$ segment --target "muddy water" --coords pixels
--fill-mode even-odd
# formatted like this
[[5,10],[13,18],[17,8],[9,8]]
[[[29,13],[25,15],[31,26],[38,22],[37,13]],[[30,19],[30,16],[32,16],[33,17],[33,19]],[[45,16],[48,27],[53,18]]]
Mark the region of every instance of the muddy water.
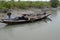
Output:
[[48,18],[51,18],[53,20],[51,21],[47,20],[47,23],[43,21],[39,21],[37,22],[24,24],[14,25],[10,25],[6,26],[5,24],[1,23],[0,24],[0,40],[60,40],[60,10],[54,10],[56,11],[52,11],[52,15]]

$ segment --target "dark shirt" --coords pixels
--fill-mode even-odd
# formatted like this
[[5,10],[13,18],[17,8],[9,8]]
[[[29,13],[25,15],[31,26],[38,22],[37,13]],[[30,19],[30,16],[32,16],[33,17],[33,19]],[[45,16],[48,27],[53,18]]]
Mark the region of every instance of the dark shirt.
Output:
[[11,13],[7,13],[8,16],[11,16]]
[[23,16],[21,17],[17,17],[14,19],[19,20],[28,20],[28,18],[26,18]]
[[46,15],[46,12],[44,12],[44,15]]

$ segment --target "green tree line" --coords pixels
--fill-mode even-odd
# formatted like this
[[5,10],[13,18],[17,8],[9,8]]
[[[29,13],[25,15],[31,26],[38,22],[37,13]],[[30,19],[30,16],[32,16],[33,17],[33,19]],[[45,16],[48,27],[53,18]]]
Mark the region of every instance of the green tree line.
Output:
[[60,5],[60,1],[59,3],[58,0],[52,0],[49,2],[42,2],[38,1],[34,2],[30,1],[27,1],[23,2],[25,1],[20,1],[20,0],[17,2],[13,0],[7,2],[5,1],[0,1],[0,9],[4,9],[5,11],[5,9],[16,8],[20,8],[24,9],[32,7],[37,8],[49,7],[53,6],[51,7],[57,7],[57,5]]

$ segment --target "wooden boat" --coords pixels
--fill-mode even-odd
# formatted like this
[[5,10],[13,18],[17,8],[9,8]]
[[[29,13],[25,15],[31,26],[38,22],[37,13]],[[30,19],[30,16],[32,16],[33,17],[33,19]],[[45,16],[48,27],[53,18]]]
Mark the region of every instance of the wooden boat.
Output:
[[34,16],[28,16],[28,19],[30,20],[17,20],[13,19],[9,20],[10,19],[4,19],[0,20],[1,23],[5,23],[10,25],[17,24],[27,23],[37,21],[45,18],[49,16],[50,15],[52,14],[45,14],[47,15],[42,15],[36,16],[32,17]]

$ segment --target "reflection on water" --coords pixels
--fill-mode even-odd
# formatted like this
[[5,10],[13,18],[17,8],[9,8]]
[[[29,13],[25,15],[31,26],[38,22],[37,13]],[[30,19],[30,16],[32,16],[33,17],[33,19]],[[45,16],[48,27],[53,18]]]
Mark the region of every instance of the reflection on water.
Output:
[[[60,17],[60,10],[57,11],[56,10],[52,12],[52,15],[51,16],[49,16],[49,18],[45,19],[45,21],[43,20],[42,21],[33,22],[33,23],[27,23],[27,24],[19,24],[19,25],[9,25],[7,26],[5,24],[0,24],[0,27],[3,25],[7,27],[0,28],[0,40],[60,40],[60,18],[59,17]],[[48,19],[47,23],[45,21]],[[51,19],[49,19],[50,17]],[[52,19],[52,20],[51,20]],[[50,20],[50,21],[49,20]]]

